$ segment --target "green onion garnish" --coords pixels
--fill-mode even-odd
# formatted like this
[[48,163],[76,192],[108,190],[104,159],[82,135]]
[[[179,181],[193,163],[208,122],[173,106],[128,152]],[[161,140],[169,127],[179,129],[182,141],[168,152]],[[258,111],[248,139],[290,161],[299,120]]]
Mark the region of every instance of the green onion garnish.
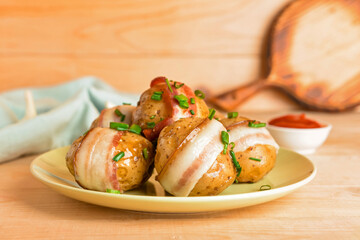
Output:
[[[174,83],[174,87],[177,89],[181,88],[184,84],[184,83],[181,84],[175,81]],[[179,84],[179,85],[178,86],[178,84]]]
[[153,115],[149,118],[152,119],[153,119],[157,116],[155,115]]
[[148,128],[154,128],[155,126],[155,122],[148,122],[146,123]]
[[255,123],[255,121],[250,121],[248,124],[249,127],[256,128],[265,127],[266,125],[266,123]]
[[261,160],[261,159],[250,157],[248,158],[251,160],[252,160],[260,162]]
[[128,130],[129,129],[129,125],[125,123],[111,122],[110,123],[110,128],[113,129],[120,131]]
[[131,105],[131,103],[123,102],[123,105]]
[[192,110],[190,110],[190,113],[193,115],[195,115],[195,112]]
[[151,97],[152,100],[156,100],[159,101],[163,98],[162,97],[163,92],[161,91],[157,91],[153,92],[153,93]]
[[169,81],[166,77],[165,79],[166,83],[171,93],[173,93],[173,91]]
[[238,112],[229,112],[228,114],[228,118],[236,118],[238,116]]
[[197,97],[201,99],[204,99],[205,98],[205,94],[201,91],[199,90],[195,90],[195,92],[194,92]]
[[209,115],[208,117],[211,121],[214,116],[216,112],[216,110],[211,108],[210,110],[209,108]]
[[230,144],[231,146],[231,150],[233,150],[235,146],[235,143],[234,142],[230,142],[229,146]]
[[146,159],[148,159],[148,152],[147,148],[144,148],[142,152],[143,152],[143,157]]
[[195,104],[195,99],[194,98],[190,98],[190,102],[191,104]]
[[140,126],[136,124],[132,124],[129,129],[129,133],[130,132],[140,135],[142,130]]
[[113,159],[113,160],[117,162],[126,155],[125,154],[125,153],[121,151],[121,152],[114,156]]
[[271,186],[269,185],[262,185],[259,190],[262,191],[266,190],[270,190],[271,188]]
[[230,132],[232,130],[228,129],[227,132]]
[[180,107],[185,109],[189,108],[188,98],[185,95],[181,94],[179,95],[175,95],[174,97],[178,102]]
[[226,131],[222,131],[221,134],[221,138],[222,142],[224,145],[223,154],[226,154],[229,142],[229,135]]
[[242,169],[237,160],[235,154],[233,150],[230,150],[230,154],[233,162],[236,168],[237,174],[236,178],[237,177],[240,175]]
[[124,121],[126,116],[125,114],[124,116],[123,112],[122,114],[120,110],[116,109],[114,110],[116,111],[114,111],[117,116],[121,117],[121,121]]
[[235,179],[235,183],[239,183],[237,179]]
[[122,193],[118,190],[108,189],[106,189],[107,194],[108,193],[120,194]]

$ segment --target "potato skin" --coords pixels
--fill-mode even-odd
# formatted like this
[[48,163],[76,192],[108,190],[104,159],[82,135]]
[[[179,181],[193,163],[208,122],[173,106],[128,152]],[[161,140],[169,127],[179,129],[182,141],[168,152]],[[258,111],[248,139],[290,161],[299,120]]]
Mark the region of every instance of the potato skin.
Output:
[[[259,144],[249,148],[243,152],[236,152],[235,155],[237,160],[242,168],[240,175],[236,178],[238,182],[256,182],[263,178],[275,165],[276,159],[276,150],[274,146],[268,145],[263,145]],[[249,159],[250,157],[254,158],[261,159],[261,162]]]
[[[157,84],[144,92],[141,96],[136,109],[133,114],[133,123],[137,124],[143,129],[148,128],[146,122],[153,122],[157,123],[164,119],[172,117],[172,110],[171,106],[164,101],[164,98],[159,101],[150,99],[154,92],[159,91],[166,91],[167,85],[165,84]],[[194,117],[206,118],[208,116],[209,112],[208,108],[204,100],[195,97],[195,102],[198,111]],[[153,115],[156,118],[150,119]]]
[[[124,157],[117,162],[117,178],[120,185],[121,189],[125,191],[133,189],[140,186],[144,183],[149,179],[151,175],[153,170],[154,148],[151,142],[139,135],[129,132],[125,131],[121,138],[116,150],[131,153],[131,156],[127,158]],[[148,159],[144,159],[143,152],[144,147],[148,149]]]
[[[140,186],[148,180],[152,174],[154,166],[153,162],[154,156],[154,147],[152,143],[145,138],[139,135],[126,131],[124,131],[122,136],[116,149],[119,152],[123,151],[130,155],[130,157],[124,157],[116,163],[117,167],[117,179],[120,185],[120,188],[124,191],[130,190]],[[66,156],[66,163],[70,172],[74,177],[74,157],[79,147],[84,136],[81,136],[73,142]],[[142,152],[144,148],[148,148],[148,157],[149,158],[145,159]]]
[[[236,170],[228,154],[224,155],[220,152],[216,160],[207,172],[202,176],[189,195],[190,196],[199,196],[216,195],[220,193],[225,189],[232,184],[235,179],[236,174]],[[158,173],[160,172],[165,165],[168,159],[180,144],[195,127],[203,121],[203,119],[197,118],[184,118],[186,119],[181,119],[174,123],[164,128],[161,132],[158,141],[157,149],[155,157],[155,167]]]
[[77,151],[84,137],[85,136],[81,136],[75,140],[70,147],[70,148],[67,153],[65,159],[66,159],[66,163],[67,167],[72,175],[75,176],[74,165],[74,158]]
[[[276,148],[270,145],[258,144],[249,148],[242,152],[235,152],[236,158],[239,164],[242,168],[240,175],[236,179],[239,183],[250,182],[256,182],[263,178],[274,166],[276,161]],[[229,119],[225,118],[220,120],[226,128],[238,122],[246,120],[251,120],[248,118],[239,116],[239,117]],[[250,157],[254,158],[261,159],[261,162],[249,159]],[[231,134],[231,131],[228,133]]]

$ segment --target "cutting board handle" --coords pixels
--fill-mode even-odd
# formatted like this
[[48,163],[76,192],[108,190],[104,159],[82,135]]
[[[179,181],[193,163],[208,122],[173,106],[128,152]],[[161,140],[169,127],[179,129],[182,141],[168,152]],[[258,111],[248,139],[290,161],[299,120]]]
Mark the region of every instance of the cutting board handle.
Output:
[[259,80],[254,82],[252,82],[244,86],[241,86],[233,90],[224,93],[209,99],[209,102],[217,106],[226,111],[231,111],[233,110],[239,105],[252,96],[257,92],[262,89],[270,85],[269,84],[268,82],[262,79]]

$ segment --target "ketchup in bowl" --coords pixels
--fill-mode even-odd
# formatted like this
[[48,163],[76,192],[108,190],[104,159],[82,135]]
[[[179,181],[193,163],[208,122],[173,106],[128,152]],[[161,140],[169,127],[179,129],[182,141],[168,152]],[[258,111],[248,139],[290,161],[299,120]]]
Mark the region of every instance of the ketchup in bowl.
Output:
[[287,115],[276,118],[273,119],[269,121],[269,124],[275,126],[279,127],[294,128],[320,128],[325,127],[325,126],[313,120],[306,118],[305,114],[300,114],[298,115]]

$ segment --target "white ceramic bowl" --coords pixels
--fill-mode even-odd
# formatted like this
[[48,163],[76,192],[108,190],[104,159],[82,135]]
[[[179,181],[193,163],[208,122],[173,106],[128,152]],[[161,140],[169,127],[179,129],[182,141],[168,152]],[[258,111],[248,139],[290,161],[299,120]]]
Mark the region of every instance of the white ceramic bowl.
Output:
[[276,142],[282,147],[290,149],[295,151],[301,154],[310,154],[315,152],[317,148],[323,144],[328,136],[332,128],[331,124],[320,122],[326,127],[316,128],[303,129],[297,128],[293,128],[279,127],[271,125],[267,123],[267,128],[272,136],[273,136]]

